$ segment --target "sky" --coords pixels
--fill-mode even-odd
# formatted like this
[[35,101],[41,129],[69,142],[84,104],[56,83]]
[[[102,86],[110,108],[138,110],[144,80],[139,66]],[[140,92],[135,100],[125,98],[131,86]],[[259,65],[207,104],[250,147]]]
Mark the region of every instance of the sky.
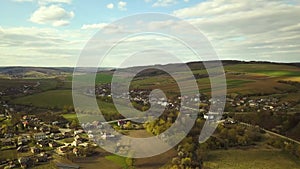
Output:
[[[300,62],[300,0],[191,0],[93,0],[86,1],[80,0],[2,0],[0,8],[0,66],[76,66],[82,50],[91,38],[105,27],[123,17],[144,13],[153,12],[166,14],[177,17],[197,27],[210,42],[221,60],[233,60],[287,62]],[[123,52],[123,55],[108,58],[103,66],[117,66],[117,57],[124,57],[124,52],[129,51],[128,47],[124,47],[128,50],[121,49],[113,53]],[[150,25],[157,30],[162,27],[172,28],[177,23],[165,21]],[[115,27],[110,25],[111,33],[126,32],[126,27]],[[152,41],[152,38],[167,42],[166,38],[162,38],[145,36],[143,40]],[[186,52],[183,57],[185,61],[195,60]],[[141,37],[131,39],[136,45],[141,44]],[[176,50],[176,46],[171,41],[167,50]],[[136,46],[129,50],[137,50]]]

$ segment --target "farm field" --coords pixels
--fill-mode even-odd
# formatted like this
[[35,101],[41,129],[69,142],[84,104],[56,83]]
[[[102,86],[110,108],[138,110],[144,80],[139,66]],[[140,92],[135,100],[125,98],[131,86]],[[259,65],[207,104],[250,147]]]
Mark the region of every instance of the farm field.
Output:
[[259,74],[276,77],[280,77],[284,76],[287,77],[300,76],[299,68],[298,68],[294,66],[285,65],[267,64],[235,64],[237,65],[232,65],[224,67],[226,71],[233,72],[237,72],[250,73]]
[[[224,67],[226,71],[238,73],[247,73],[245,74],[233,74],[227,73],[227,90],[228,94],[282,94],[295,89],[295,87],[287,84],[280,83],[277,81],[298,77],[294,77],[300,72],[299,68],[291,66],[267,64],[238,64]],[[62,90],[53,90],[18,98],[12,101],[16,104],[30,105],[47,108],[52,107],[56,107],[60,108],[66,105],[72,105],[71,82],[72,77],[71,76],[62,84]],[[146,78],[139,78],[131,83],[132,88],[149,89],[159,88],[172,94],[178,93],[178,86],[173,79],[168,76],[162,75]],[[210,83],[209,78],[201,78],[197,80],[200,92],[207,94],[210,94]],[[112,75],[110,74],[97,74],[96,81],[98,83],[107,83],[111,81]],[[42,81],[41,86],[44,89],[50,89],[56,87],[56,81],[52,82],[48,79]],[[6,82],[2,82],[0,86],[5,86],[23,84],[23,81],[18,81],[18,83],[8,80],[1,80]],[[276,70],[284,71],[286,73],[277,74]],[[36,80],[29,80],[32,82],[36,82]],[[266,73],[262,73],[265,68]],[[107,106],[103,106],[104,110]],[[253,74],[254,70],[257,72]],[[275,74],[269,72],[275,72]]]
[[[113,76],[111,74],[107,73],[108,74],[101,73],[97,73],[95,80],[96,85],[97,84],[106,83],[110,83],[112,79]],[[81,81],[90,80],[92,77],[92,75],[76,75],[77,78]],[[73,76],[69,76],[65,79],[68,81],[72,81],[73,80]]]
[[48,90],[56,88],[58,83],[56,79],[1,79],[0,77],[0,90],[1,90],[14,87],[15,88],[23,87],[25,85],[36,85],[38,81],[41,84],[38,87],[38,89],[43,90]]
[[[126,158],[110,154],[101,149],[96,150],[99,151],[100,155],[96,157],[89,158],[85,160],[78,162],[75,163],[79,165],[84,169],[88,169],[93,167],[96,168],[100,166],[111,169],[126,169],[127,165],[126,164]],[[160,155],[149,158],[136,159],[134,163],[135,163],[134,168],[137,169],[157,169],[163,167],[176,156],[177,152],[172,149],[167,152]],[[129,136],[135,137],[136,136],[141,136],[145,137],[151,135],[144,130],[133,130],[129,132]]]
[[37,107],[48,108],[62,108],[66,105],[68,106],[72,106],[73,105],[72,98],[71,90],[50,90],[52,91],[47,91],[45,92],[27,96],[18,98],[12,101],[16,104],[27,105],[32,105]]
[[277,169],[281,169],[285,168],[292,169],[300,169],[300,161],[294,157],[290,155],[283,152],[277,150],[251,149],[246,150],[232,149],[228,149],[230,150],[211,151],[208,156],[208,160],[204,164],[204,169],[270,169],[268,168]]
[[89,158],[79,162],[76,162],[76,164],[80,165],[80,168],[85,169],[98,168],[102,167],[100,168],[115,169],[122,169],[122,167],[117,163],[114,162],[116,161],[112,161],[108,159],[107,159],[104,157],[95,157],[93,158]]

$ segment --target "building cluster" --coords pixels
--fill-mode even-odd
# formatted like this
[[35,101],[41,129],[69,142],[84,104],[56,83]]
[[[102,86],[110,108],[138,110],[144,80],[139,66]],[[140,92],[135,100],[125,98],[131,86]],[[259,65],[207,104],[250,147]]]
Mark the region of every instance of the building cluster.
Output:
[[17,168],[21,167],[26,168],[33,166],[42,164],[51,160],[52,160],[54,154],[65,156],[68,154],[72,154],[75,156],[86,156],[88,147],[96,146],[94,142],[91,142],[88,138],[88,134],[84,130],[80,129],[76,130],[67,128],[68,125],[62,125],[63,122],[57,121],[47,124],[34,115],[24,115],[19,119],[20,123],[15,127],[19,130],[13,130],[10,128],[6,128],[4,132],[2,127],[1,129],[0,144],[1,153],[5,153],[7,151],[16,151],[18,154],[18,156],[12,159],[4,158],[0,159],[0,168],[4,167],[11,168]]
[[278,99],[273,97],[267,98],[252,99],[248,97],[238,97],[234,98],[227,98],[227,102],[229,106],[235,109],[236,111],[241,112],[258,112],[265,111],[280,112],[284,112],[288,111],[291,106],[289,102],[283,102]]
[[14,95],[18,95],[23,94],[21,95],[28,94],[33,94],[40,85],[40,82],[38,82],[34,84],[25,84],[21,85],[18,87],[10,87],[0,90],[0,96],[7,96]]

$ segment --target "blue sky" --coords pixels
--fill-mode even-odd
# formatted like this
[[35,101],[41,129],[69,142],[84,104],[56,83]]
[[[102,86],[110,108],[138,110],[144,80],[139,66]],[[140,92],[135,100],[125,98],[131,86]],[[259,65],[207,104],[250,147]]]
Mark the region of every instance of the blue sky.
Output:
[[[55,0],[43,3],[39,2],[39,0],[3,0],[0,7],[0,12],[1,20],[0,22],[2,27],[17,27],[21,26],[32,27],[43,27],[46,25],[41,25],[31,22],[30,19],[31,16],[39,7],[44,6],[57,5],[63,8],[67,11],[73,11],[76,15],[72,18],[72,22],[65,28],[72,29],[76,29],[80,28],[84,24],[92,24],[100,22],[111,22],[121,17],[128,16],[134,14],[142,13],[147,12],[158,12],[171,14],[175,10],[194,5],[200,2],[196,0],[184,1],[170,1],[170,5],[154,6],[155,1],[148,1],[140,0],[128,1],[106,0],[91,0],[87,1],[77,0],[59,0],[55,1]],[[117,5],[121,2],[125,2],[126,4],[123,9],[119,9]],[[111,9],[106,6],[113,3],[113,8]],[[68,3],[61,3],[66,2]]]
[[[1,61],[0,66],[14,66],[18,65],[29,66],[75,66],[81,51],[90,38],[98,31],[110,23],[123,17],[135,14],[149,12],[157,12],[172,15],[183,19],[197,27],[210,41],[221,59],[250,60],[261,60],[281,62],[299,62],[300,46],[300,8],[299,1],[295,0],[263,0],[259,1],[245,0],[241,1],[237,0],[206,0],[202,1],[192,0],[115,0],[111,1],[107,0],[91,0],[87,1],[79,0],[2,0],[0,8],[0,41]],[[168,22],[162,24],[171,28],[175,24],[167,24]],[[107,62],[112,64],[107,66],[115,66],[111,62]],[[163,25],[155,25],[159,27]]]

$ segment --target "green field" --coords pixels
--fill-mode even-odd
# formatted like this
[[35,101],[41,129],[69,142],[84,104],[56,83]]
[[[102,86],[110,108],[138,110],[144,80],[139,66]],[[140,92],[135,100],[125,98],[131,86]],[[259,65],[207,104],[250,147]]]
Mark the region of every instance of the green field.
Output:
[[57,166],[53,163],[55,162],[49,162],[41,165],[38,165],[31,168],[33,169],[57,169]]
[[5,151],[0,151],[0,159],[5,159],[3,160],[8,159],[14,159],[18,157],[17,155],[17,151],[15,150],[3,150]]
[[68,113],[70,114],[62,114],[63,117],[69,121],[77,120],[78,116],[77,118],[77,114],[73,113]]
[[[110,74],[99,73],[96,75],[95,82],[97,84],[110,83],[111,81],[113,76]],[[84,81],[93,79],[93,76],[91,75],[76,75],[76,79],[78,79],[80,81]],[[68,81],[72,81],[73,80],[73,76],[68,76],[66,80]]]
[[294,157],[286,153],[275,150],[267,150],[253,149],[243,150],[234,149],[230,150],[226,150],[210,151],[208,158],[204,163],[205,169],[300,169],[300,161]]
[[56,88],[58,83],[56,79],[0,79],[0,90],[1,90],[9,88],[20,88],[24,86],[25,85],[36,85],[37,82],[41,83],[40,84],[40,86],[38,86],[38,89],[43,90],[48,90]]
[[128,167],[126,163],[126,158],[124,157],[119,156],[115,155],[109,155],[111,156],[106,156],[105,159],[109,160],[116,164],[117,164],[121,167],[123,168],[127,168]]
[[226,66],[225,69],[226,71],[235,72],[253,73],[258,74],[275,77],[295,77],[300,76],[300,73],[299,68],[292,66],[283,65],[265,64],[236,64],[238,65]]
[[100,121],[101,119],[101,118],[97,116],[94,115],[82,114],[68,113],[70,114],[62,114],[62,116],[66,119],[71,122],[74,120],[80,120],[82,122],[91,122],[97,120],[99,118]]
[[72,106],[73,105],[72,96],[71,90],[50,90],[52,91],[47,91],[45,92],[27,96],[18,98],[12,101],[12,102],[16,104],[27,105],[32,105],[37,107],[48,108],[62,108],[66,105],[68,106]]
[[[299,68],[292,66],[268,64],[238,64],[224,67],[226,71],[237,73],[247,73],[245,74],[226,74],[227,80],[227,85],[228,93],[247,94],[257,94],[255,93],[272,94],[285,93],[285,91],[295,89],[293,86],[286,84],[278,83],[278,80],[284,80],[290,78],[298,78],[295,76],[300,76]],[[72,75],[60,85],[60,90],[49,91],[15,99],[13,103],[19,104],[32,105],[39,107],[49,108],[50,107],[56,107],[60,108],[66,105],[72,105],[71,85]],[[158,88],[173,94],[179,93],[178,86],[174,80],[170,76],[162,75],[153,77],[141,78],[132,82],[131,87],[133,88],[148,89],[153,89]],[[34,80],[8,80],[0,79],[0,89],[9,86],[19,86],[25,83],[35,83],[39,80],[41,83],[40,89],[47,90],[57,87],[57,81],[52,79]],[[200,92],[209,94],[211,87],[209,78],[202,78],[197,80]],[[112,80],[112,75],[108,73],[98,73],[96,77],[96,83],[108,83]],[[78,75],[83,78],[89,78],[85,75]],[[197,71],[203,73],[202,69]]]

